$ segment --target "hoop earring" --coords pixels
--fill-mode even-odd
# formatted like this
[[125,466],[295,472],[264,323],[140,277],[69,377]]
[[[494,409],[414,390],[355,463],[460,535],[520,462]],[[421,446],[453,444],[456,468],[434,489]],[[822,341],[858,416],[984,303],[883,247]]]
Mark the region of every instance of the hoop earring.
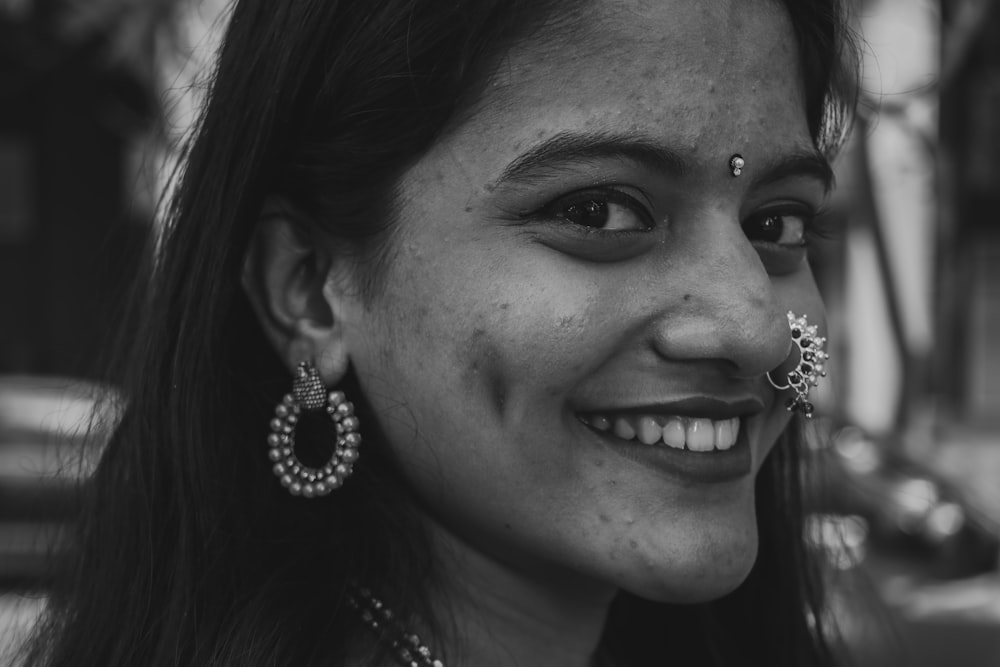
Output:
[[818,335],[818,327],[808,324],[807,315],[797,316],[788,310],[787,317],[793,343],[797,346],[799,353],[799,362],[792,370],[786,373],[787,383],[783,385],[777,384],[768,371],[765,375],[771,386],[780,391],[790,389],[795,393],[794,397],[788,399],[785,404],[788,411],[800,411],[808,418],[813,418],[814,406],[808,399],[811,388],[817,386],[820,377],[826,377],[825,364],[830,357],[825,350],[826,338]]
[[[342,391],[327,392],[317,370],[311,363],[304,361],[298,365],[291,393],[285,395],[276,407],[270,423],[271,432],[268,436],[269,458],[273,464],[272,471],[286,489],[294,496],[314,497],[325,496],[342,485],[345,479],[351,475],[353,465],[358,459],[358,447],[361,442],[358,419],[354,414],[353,404],[347,401]],[[324,407],[336,430],[336,444],[330,460],[319,469],[301,463],[295,452],[295,431],[301,411],[314,412]]]

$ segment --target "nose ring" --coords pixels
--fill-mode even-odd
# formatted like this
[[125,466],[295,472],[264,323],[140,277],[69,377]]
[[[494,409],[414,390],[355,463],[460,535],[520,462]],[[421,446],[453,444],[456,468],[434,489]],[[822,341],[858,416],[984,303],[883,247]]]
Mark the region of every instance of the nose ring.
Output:
[[771,376],[771,371],[767,372],[766,376],[770,384],[779,391],[790,389],[795,395],[786,401],[785,406],[790,411],[801,411],[807,419],[813,417],[814,407],[808,399],[811,388],[817,386],[820,377],[826,377],[825,364],[830,357],[825,350],[827,339],[818,335],[817,325],[808,325],[807,315],[797,316],[790,310],[787,317],[793,343],[797,346],[799,353],[799,363],[790,371],[786,373],[787,384],[779,385]]

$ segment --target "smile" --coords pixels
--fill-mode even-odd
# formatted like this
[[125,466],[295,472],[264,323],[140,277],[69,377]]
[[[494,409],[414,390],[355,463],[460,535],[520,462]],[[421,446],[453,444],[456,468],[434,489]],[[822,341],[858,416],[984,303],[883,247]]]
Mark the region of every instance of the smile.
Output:
[[753,470],[754,453],[749,434],[754,419],[766,409],[766,403],[756,395],[733,400],[722,400],[710,397],[697,397],[653,405],[620,409],[600,409],[574,412],[575,421],[609,451],[637,464],[666,475],[693,489],[692,484],[716,484],[748,479]]
[[738,417],[715,419],[677,415],[616,415],[590,414],[580,416],[580,420],[595,430],[612,434],[621,440],[638,442],[649,446],[664,445],[672,448],[697,452],[707,452],[715,450],[728,450],[736,444],[740,430],[740,421]]

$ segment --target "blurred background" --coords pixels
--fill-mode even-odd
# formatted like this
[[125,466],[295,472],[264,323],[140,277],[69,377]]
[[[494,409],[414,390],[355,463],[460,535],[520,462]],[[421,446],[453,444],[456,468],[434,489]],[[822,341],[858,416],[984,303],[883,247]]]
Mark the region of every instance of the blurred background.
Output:
[[[1000,2],[989,0],[856,0],[857,27],[864,40],[861,110],[852,136],[836,165],[839,186],[830,212],[844,229],[839,238],[817,244],[810,256],[829,308],[831,364],[809,427],[813,432],[810,536],[828,558],[834,594],[828,612],[863,665],[1000,667],[1000,224],[1000,19]],[[77,464],[94,402],[108,388],[98,382],[109,331],[121,325],[125,292],[134,283],[141,250],[156,228],[156,208],[202,96],[227,5],[221,0],[0,0],[0,637],[0,655],[43,605],[45,554],[72,508],[71,488],[87,470]]]

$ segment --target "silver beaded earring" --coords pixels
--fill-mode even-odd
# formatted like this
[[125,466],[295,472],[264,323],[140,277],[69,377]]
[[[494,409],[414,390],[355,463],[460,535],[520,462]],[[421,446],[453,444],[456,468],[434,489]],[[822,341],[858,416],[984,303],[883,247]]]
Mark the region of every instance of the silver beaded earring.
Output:
[[786,373],[787,383],[783,385],[776,384],[769,371],[766,376],[770,384],[779,391],[790,389],[796,394],[785,402],[786,408],[790,411],[801,411],[807,419],[813,417],[814,405],[807,400],[811,388],[817,386],[820,377],[826,376],[825,365],[829,357],[825,350],[826,338],[818,335],[818,327],[808,324],[807,315],[797,316],[789,310],[787,317],[793,343],[797,346],[799,353],[799,362],[792,370]]
[[[337,489],[352,472],[352,467],[358,458],[358,448],[361,442],[358,419],[354,414],[353,404],[347,401],[342,391],[327,391],[315,367],[304,361],[298,365],[291,393],[285,395],[275,409],[274,417],[269,424],[272,432],[268,435],[269,455],[273,472],[288,491],[294,496],[315,497],[324,496]],[[336,442],[332,456],[324,466],[316,468],[303,464],[295,453],[295,430],[302,412],[318,411],[324,407],[336,430]]]

